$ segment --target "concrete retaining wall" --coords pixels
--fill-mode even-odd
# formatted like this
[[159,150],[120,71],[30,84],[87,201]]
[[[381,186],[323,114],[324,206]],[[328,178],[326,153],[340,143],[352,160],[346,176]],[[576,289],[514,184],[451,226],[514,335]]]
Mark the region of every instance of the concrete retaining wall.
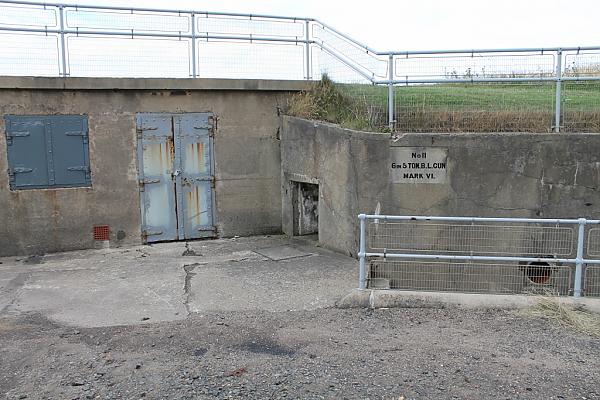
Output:
[[0,255],[29,254],[93,247],[92,227],[99,224],[111,226],[111,245],[128,245],[141,243],[140,206],[137,169],[135,115],[139,112],[212,112],[218,119],[215,141],[217,227],[219,236],[277,233],[281,231],[280,170],[279,127],[278,106],[283,105],[290,93],[307,87],[305,82],[181,79],[0,78],[0,132],[4,132],[4,114],[87,114],[89,121],[89,143],[92,179],[92,188],[9,191],[5,134],[0,136]]
[[[319,239],[324,246],[355,256],[358,248],[358,213],[372,213],[380,205],[382,214],[399,215],[425,215],[563,218],[579,217],[600,218],[600,134],[532,134],[528,133],[444,134],[405,134],[390,140],[390,135],[351,131],[332,125],[284,117],[282,143],[283,231],[291,234],[290,180],[319,183]],[[413,159],[420,165],[429,163],[432,169],[395,169],[392,164],[410,160],[414,152],[416,156],[427,152],[427,159]],[[435,163],[444,167],[433,169]],[[433,174],[430,179],[424,174]]]

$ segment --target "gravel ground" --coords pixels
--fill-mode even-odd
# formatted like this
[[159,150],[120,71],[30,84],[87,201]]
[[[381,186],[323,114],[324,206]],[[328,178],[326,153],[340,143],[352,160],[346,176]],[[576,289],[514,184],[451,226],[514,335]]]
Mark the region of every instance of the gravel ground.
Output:
[[114,399],[166,398],[223,399],[337,398],[342,399],[600,399],[600,340],[567,330],[541,318],[529,318],[515,312],[498,310],[476,311],[453,308],[436,309],[344,310],[328,308],[312,311],[286,312],[253,311],[204,314],[192,314],[187,320],[130,326],[81,329],[58,325],[37,314],[5,315],[0,319],[0,390],[7,398]]

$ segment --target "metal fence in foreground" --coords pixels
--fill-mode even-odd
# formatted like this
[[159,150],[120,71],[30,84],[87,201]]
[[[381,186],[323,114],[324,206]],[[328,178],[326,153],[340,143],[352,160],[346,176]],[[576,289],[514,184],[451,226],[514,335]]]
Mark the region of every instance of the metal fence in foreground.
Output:
[[372,288],[483,293],[517,294],[522,293],[584,296],[600,296],[600,220],[571,219],[482,218],[470,217],[389,216],[360,214],[359,289]]
[[336,82],[345,83],[352,95],[364,101],[371,123],[403,131],[552,131],[600,131],[600,46],[588,47],[411,51],[377,51],[315,19],[305,18],[182,10],[69,5],[0,0],[0,75],[104,77],[248,78],[261,79],[318,79],[325,72]]

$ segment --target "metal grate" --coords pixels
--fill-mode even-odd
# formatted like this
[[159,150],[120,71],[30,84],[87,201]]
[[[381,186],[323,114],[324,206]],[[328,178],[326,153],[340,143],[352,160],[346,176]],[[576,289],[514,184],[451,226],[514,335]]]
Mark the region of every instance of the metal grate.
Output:
[[600,297],[600,265],[587,265],[585,271],[584,285],[585,291],[585,295],[588,297]]
[[374,221],[368,224],[368,238],[367,245],[372,249],[379,250],[417,252],[435,252],[477,254],[490,254],[520,256],[564,256],[572,254],[574,250],[574,229],[570,226],[546,226],[502,224],[478,224],[440,223],[411,221],[389,222]]
[[370,262],[369,283],[370,288],[378,288],[478,293],[514,294],[531,293],[550,293],[562,295],[568,295],[572,277],[572,268],[568,266],[530,264],[472,263],[466,262],[407,260],[374,259]]
[[93,234],[94,240],[99,241],[105,241],[109,240],[109,226],[105,225],[101,225],[103,226],[94,226],[93,230]]
[[591,228],[588,233],[587,248],[587,252],[588,256],[593,257],[600,257],[600,228]]

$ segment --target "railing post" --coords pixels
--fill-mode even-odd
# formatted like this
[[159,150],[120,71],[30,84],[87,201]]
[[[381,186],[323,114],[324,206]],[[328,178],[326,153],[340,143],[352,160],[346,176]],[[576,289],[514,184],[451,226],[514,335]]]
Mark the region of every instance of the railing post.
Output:
[[61,76],[66,77],[67,75],[66,54],[65,35],[64,12],[64,6],[60,5],[59,7],[59,19],[60,27],[61,55],[62,65]]
[[360,221],[360,231],[359,254],[358,252],[359,260],[359,289],[363,290],[366,289],[366,277],[365,254],[366,253],[365,246],[365,227],[366,215],[361,213],[358,217]]
[[392,82],[394,78],[394,56],[390,53],[388,61],[388,77],[389,81],[388,86],[388,114],[389,128],[391,132],[393,132],[395,123],[394,114],[394,87]]
[[197,77],[197,71],[196,48],[196,29],[195,14],[191,12],[191,32],[192,40],[191,38],[192,44],[191,54],[192,60],[192,77],[195,78]]
[[577,298],[581,297],[582,291],[582,281],[583,259],[585,235],[586,218],[579,218],[578,231],[577,251],[576,258],[576,266],[574,282],[574,297]]
[[562,69],[562,51],[560,48],[557,52],[556,78],[556,87],[555,110],[555,122],[554,120],[555,127],[554,131],[558,133],[560,132],[561,116],[561,91]]
[[310,21],[307,19],[305,22],[305,51],[306,73],[306,80],[311,80],[311,69],[312,65],[311,61],[310,36]]

